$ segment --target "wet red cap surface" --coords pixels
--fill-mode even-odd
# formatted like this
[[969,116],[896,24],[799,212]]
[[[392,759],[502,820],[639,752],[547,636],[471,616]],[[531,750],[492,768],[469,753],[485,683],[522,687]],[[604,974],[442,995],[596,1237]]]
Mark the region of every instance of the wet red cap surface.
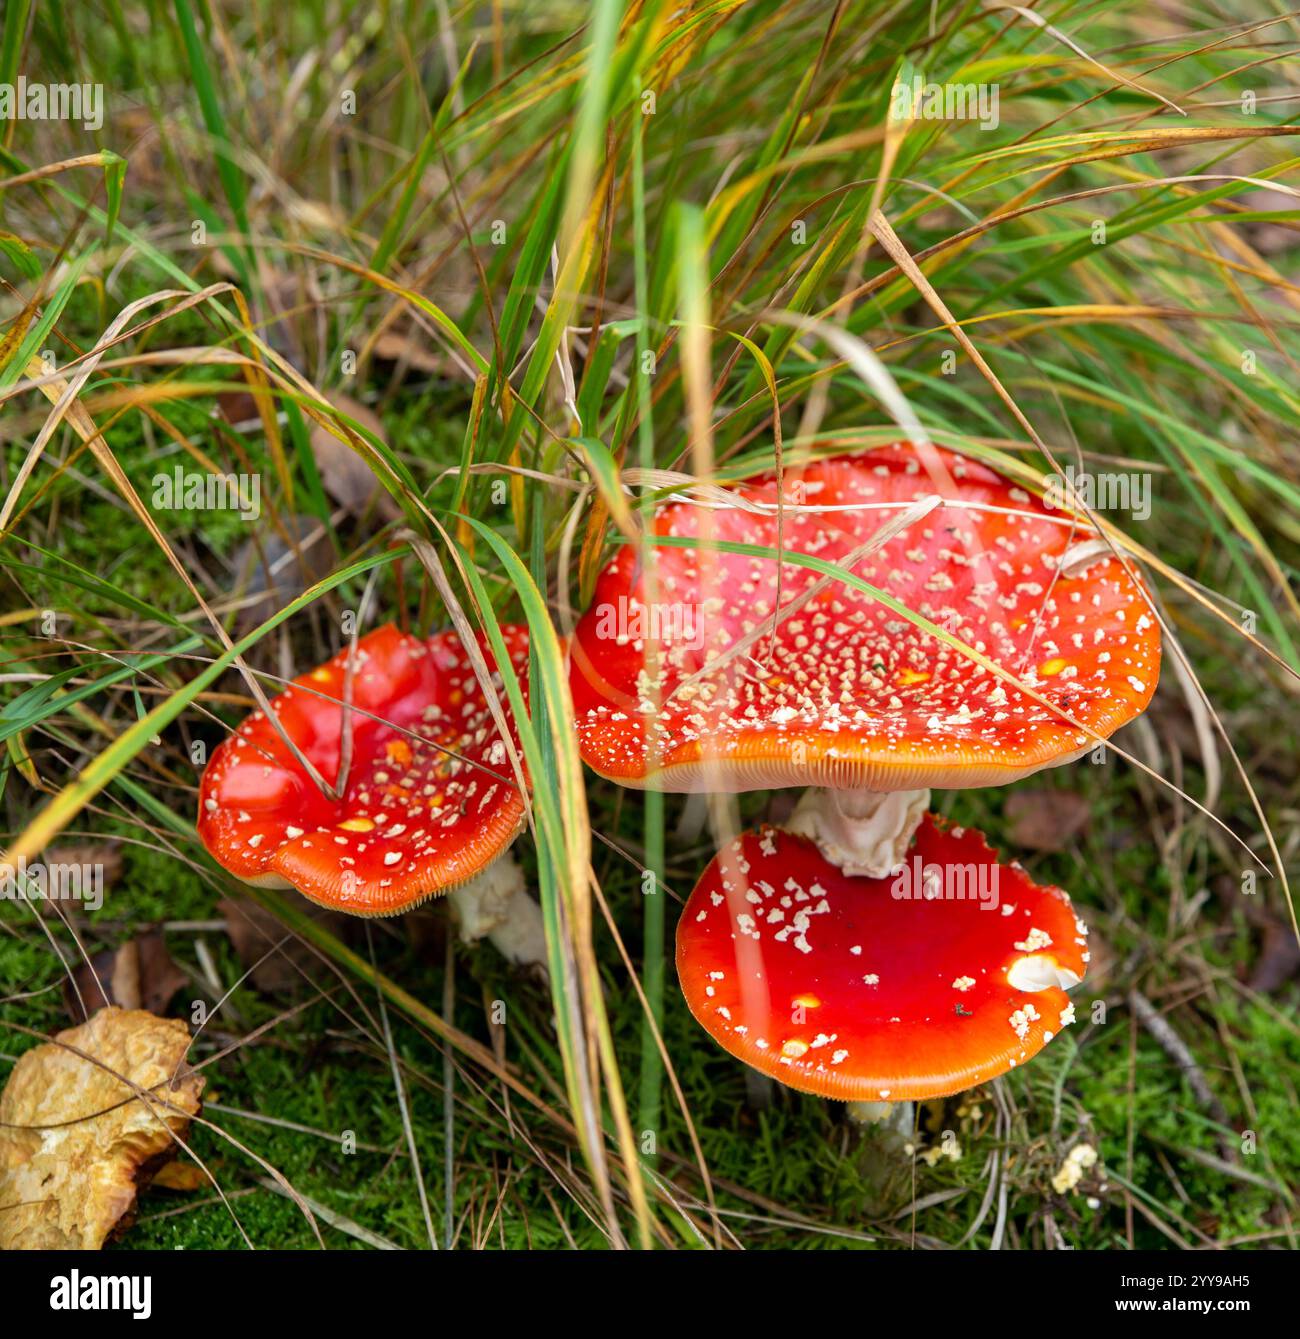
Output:
[[[355,915],[391,915],[475,876],[508,847],[522,825],[525,810],[507,751],[458,635],[448,631],[423,641],[387,624],[358,640],[351,694],[351,759],[343,795],[336,801],[322,794],[262,711],[254,713],[215,751],[201,781],[198,831],[207,848],[223,867],[249,882],[294,887],[314,901]],[[270,703],[284,729],[328,783],[336,784],[341,760],[347,650],[300,678]],[[528,647],[525,627],[501,628],[516,674],[526,682]],[[480,642],[490,667],[493,654]]]
[[[704,665],[771,620],[776,600],[776,560],[696,548],[655,547],[657,599],[647,608],[637,552],[627,545],[604,571],[572,641],[571,682],[583,758],[596,772],[623,784],[677,790],[744,790],[808,784],[885,790],[1001,784],[1079,755],[1095,742],[1092,736],[869,595],[836,581],[779,624],[773,644],[766,638],[694,683],[686,684]],[[867,509],[785,513],[784,548],[839,563],[912,502],[942,492],[948,500],[858,563],[854,573],[989,658],[1103,739],[1140,713],[1154,692],[1160,665],[1160,628],[1141,588],[1114,556],[1102,555],[1069,575],[1058,572],[1060,559],[1097,535],[976,461],[936,448],[924,469],[911,445],[819,460],[786,477],[786,497],[812,507]],[[739,497],[770,507],[765,514],[681,502],[666,504],[656,514],[656,534],[777,546],[776,477],[766,473],[736,488]],[[786,562],[782,572],[781,607],[805,592],[823,574]]]
[[963,1091],[1029,1060],[1074,1017],[1065,990],[1086,972],[1086,933],[1063,890],[1036,885],[1017,864],[1000,864],[980,833],[949,826],[927,814],[899,873],[878,879],[847,875],[826,861],[812,841],[771,827],[746,833],[710,863],[688,901],[677,928],[677,971],[688,1005],[705,1030],[731,1054],[789,1087],[842,1100],[896,1101],[932,1098]]

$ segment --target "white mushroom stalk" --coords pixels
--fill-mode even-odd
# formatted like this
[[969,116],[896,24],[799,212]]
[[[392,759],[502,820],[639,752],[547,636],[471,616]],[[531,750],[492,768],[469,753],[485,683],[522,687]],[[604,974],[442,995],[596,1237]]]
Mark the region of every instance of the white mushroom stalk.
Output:
[[461,942],[472,944],[486,937],[507,960],[520,967],[540,969],[545,974],[547,958],[542,908],[527,892],[522,868],[508,851],[478,875],[446,893],[457,920]]
[[930,804],[930,789],[890,792],[817,788],[805,790],[785,827],[816,842],[826,859],[851,875],[884,878],[903,865],[913,836]]
[[877,1126],[885,1134],[899,1136],[899,1142],[912,1140],[915,1117],[915,1107],[911,1101],[892,1102],[884,1101],[851,1101],[845,1104],[845,1113],[850,1122],[861,1127]]

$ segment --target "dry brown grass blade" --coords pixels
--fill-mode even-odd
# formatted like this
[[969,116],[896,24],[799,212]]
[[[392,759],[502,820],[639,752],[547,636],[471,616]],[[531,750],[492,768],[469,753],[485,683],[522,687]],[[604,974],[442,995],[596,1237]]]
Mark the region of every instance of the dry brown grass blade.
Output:
[[[211,627],[227,650],[234,645],[224,626],[201,593],[134,488],[130,480],[103,439],[102,432],[62,379],[40,376],[42,392],[56,404],[55,415],[66,417],[162,552],[208,620]],[[325,794],[333,794],[332,788],[298,746],[285,732],[264,693],[242,656],[236,656],[234,666],[243,676],[257,702],[306,773]],[[34,357],[29,364],[29,371],[41,364]],[[11,498],[17,496],[11,489]]]
[[75,168],[86,167],[104,167],[104,156],[99,152],[66,159],[24,172],[0,178],[0,191],[27,184],[52,177]]
[[[42,361],[34,356],[28,361],[27,370],[54,405],[17,472],[0,511],[0,532],[7,529],[19,496],[39,461],[48,443],[109,348],[118,340],[136,313],[156,304],[173,299],[180,299],[168,314],[177,315],[220,292],[230,290],[230,284],[218,283],[195,294],[186,294],[178,290],[164,290],[133,302],[123,309],[105,331],[95,349],[78,360],[70,380],[60,375],[47,373]],[[10,395],[27,386],[21,385],[11,390]]]
[[1044,31],[1118,83],[1143,93],[1182,115],[1186,115],[1182,108],[1164,96],[1113,70],[1091,55],[1065,34],[1033,10],[1002,0],[983,0],[983,7],[988,10],[1004,10],[1012,12]]
[[[1253,185],[1261,189],[1281,189],[1300,198],[1300,190],[1261,178],[1231,174],[1204,173],[1120,182],[1073,192],[1029,203],[1003,205],[987,217],[912,255],[911,260],[919,266],[944,253],[960,254],[976,238],[1004,224],[1060,205],[1132,191],[1157,189],[1171,185],[1181,186],[1204,182],[1233,182]],[[896,279],[904,272],[895,260],[894,266],[874,276],[854,292],[827,309],[827,315],[845,301],[870,294]],[[1060,175],[1069,164],[1053,168],[1055,177]],[[1286,286],[1286,281],[1279,275],[1277,282]],[[1044,185],[1054,178],[1044,178]]]

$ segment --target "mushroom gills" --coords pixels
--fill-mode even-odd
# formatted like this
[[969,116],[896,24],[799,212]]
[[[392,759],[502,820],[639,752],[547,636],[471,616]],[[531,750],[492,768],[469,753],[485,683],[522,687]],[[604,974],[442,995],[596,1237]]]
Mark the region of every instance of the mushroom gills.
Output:
[[785,828],[815,841],[825,858],[849,875],[884,878],[903,864],[913,837],[930,803],[930,789],[884,792],[816,787],[805,790]]

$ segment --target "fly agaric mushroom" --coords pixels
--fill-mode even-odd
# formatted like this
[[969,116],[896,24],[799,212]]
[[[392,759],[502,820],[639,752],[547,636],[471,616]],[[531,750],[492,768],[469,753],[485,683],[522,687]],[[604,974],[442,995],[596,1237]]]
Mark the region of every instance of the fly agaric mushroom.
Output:
[[[708,540],[777,547],[777,478],[770,471],[734,487],[735,506],[672,501],[656,511],[654,533],[701,543],[655,549],[655,606],[646,607],[637,552],[626,546],[603,572],[572,642],[571,683],[582,755],[593,771],[630,787],[735,791],[809,784],[794,821],[846,870],[881,875],[891,867],[928,805],[928,787],[962,788],[1005,783],[1077,757],[1146,708],[1160,669],[1160,633],[1141,586],[1109,551],[1097,552],[1096,533],[981,464],[948,451],[897,444],[854,455],[820,459],[786,475],[786,490],[802,503],[784,503],[783,548],[842,566],[888,521],[929,497],[935,505],[851,566],[853,573],[972,648],[1039,696],[1040,701],[867,593],[788,561],[780,566],[780,619],[771,631],[778,600],[777,560],[709,548]],[[887,804],[879,797],[894,791],[908,795]]]
[[[499,872],[487,873],[513,840],[524,822],[524,801],[514,779],[507,751],[459,635],[446,631],[423,641],[386,624],[358,641],[349,685],[347,650],[300,678],[270,703],[280,725],[318,772],[341,794],[324,795],[263,712],[255,712],[215,751],[201,781],[198,831],[206,847],[222,866],[251,884],[294,887],[309,899],[338,910],[364,916],[397,914],[435,893],[457,888],[461,921],[478,923],[476,887],[503,912]],[[501,630],[514,670],[526,688],[528,645],[526,628],[507,624]],[[490,932],[503,922],[500,914],[483,928]],[[492,666],[491,651],[480,637],[482,652]],[[345,744],[344,715],[348,715],[350,746]],[[350,747],[344,777],[338,775]]]
[[850,875],[828,861],[812,840],[773,828],[746,832],[712,861],[689,898],[677,928],[677,970],[689,1008],[706,1031],[734,1056],[792,1088],[850,1102],[893,1103],[946,1096],[998,1076],[1035,1055],[1074,1015],[1065,993],[1086,972],[1086,931],[1062,889],[1036,885],[1018,864],[1002,865],[979,833],[927,815],[919,825],[909,857],[886,879]]

